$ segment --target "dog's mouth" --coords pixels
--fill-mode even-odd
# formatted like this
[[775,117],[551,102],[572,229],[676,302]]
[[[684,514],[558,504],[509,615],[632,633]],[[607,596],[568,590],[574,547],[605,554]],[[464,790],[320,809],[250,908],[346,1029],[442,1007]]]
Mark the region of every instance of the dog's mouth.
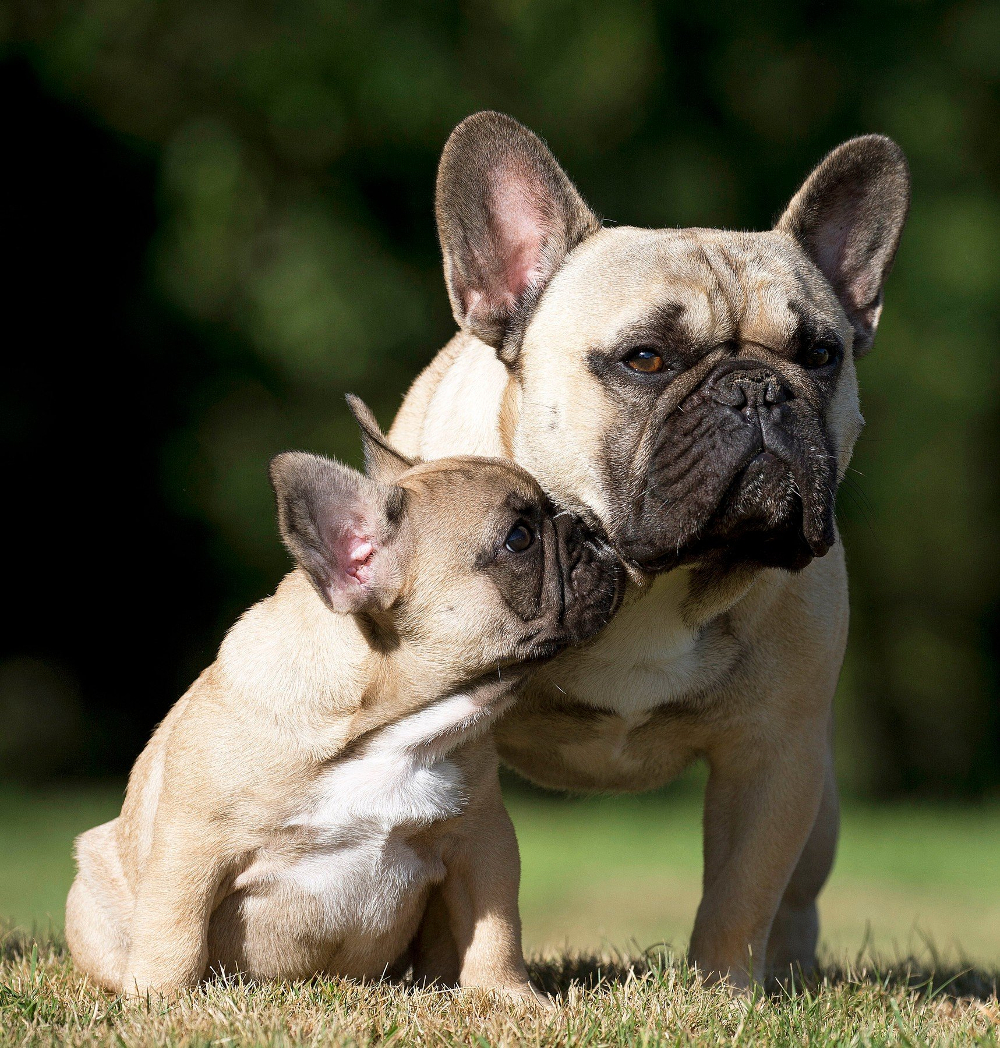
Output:
[[689,398],[685,411],[664,420],[641,487],[613,538],[623,555],[647,573],[658,573],[720,551],[733,560],[797,570],[828,551],[834,540],[833,511],[835,484],[832,455],[816,414],[804,403],[783,398],[774,406],[741,402],[734,406],[710,387]]
[[727,549],[740,554],[740,560],[753,559],[754,552],[764,561],[795,569],[805,565],[811,559],[825,555],[833,541],[828,531],[825,510],[818,514],[808,512],[802,496],[803,489],[808,490],[808,483],[798,481],[792,464],[766,448],[753,457],[744,469],[737,474],[705,528],[702,548]]
[[531,630],[517,642],[515,658],[536,663],[550,659],[566,648],[584,643],[596,636],[608,623],[622,603],[628,578],[625,563],[598,524],[585,521],[581,515],[565,511],[556,515],[549,540],[552,553],[547,569],[545,609]]

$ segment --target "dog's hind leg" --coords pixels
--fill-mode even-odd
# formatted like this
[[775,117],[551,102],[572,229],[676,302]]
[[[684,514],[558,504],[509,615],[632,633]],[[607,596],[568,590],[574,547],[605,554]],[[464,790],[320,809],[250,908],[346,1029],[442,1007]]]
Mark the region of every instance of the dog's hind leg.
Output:
[[420,984],[438,984],[442,986],[454,986],[458,984],[461,962],[450,925],[449,911],[439,886],[435,886],[431,892],[420,927],[410,948],[414,981]]
[[117,819],[87,831],[77,839],[75,851],[78,872],[69,893],[66,906],[66,937],[74,962],[90,979],[107,989],[119,991],[129,947],[129,924],[132,908],[132,893],[123,872],[117,845]]

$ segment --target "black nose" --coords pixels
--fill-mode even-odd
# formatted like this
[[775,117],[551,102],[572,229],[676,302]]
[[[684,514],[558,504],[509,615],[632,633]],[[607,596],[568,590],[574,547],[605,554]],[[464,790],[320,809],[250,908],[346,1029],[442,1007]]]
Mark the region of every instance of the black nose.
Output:
[[574,513],[562,512],[556,514],[554,520],[557,534],[568,550],[576,551],[586,546],[591,546],[597,549],[610,546],[609,540],[600,525],[595,522],[588,522]]
[[779,405],[792,397],[792,393],[776,373],[768,369],[737,369],[723,374],[713,383],[711,390],[712,397],[717,403],[737,410],[748,407],[771,407]]

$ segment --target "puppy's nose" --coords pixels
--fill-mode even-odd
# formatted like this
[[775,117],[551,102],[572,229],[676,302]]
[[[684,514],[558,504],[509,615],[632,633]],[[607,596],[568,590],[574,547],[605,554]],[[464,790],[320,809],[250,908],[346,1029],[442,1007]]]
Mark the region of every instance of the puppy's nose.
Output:
[[712,397],[717,403],[738,410],[748,407],[775,407],[791,398],[791,392],[774,372],[767,370],[757,370],[753,371],[737,370],[724,375],[712,386]]

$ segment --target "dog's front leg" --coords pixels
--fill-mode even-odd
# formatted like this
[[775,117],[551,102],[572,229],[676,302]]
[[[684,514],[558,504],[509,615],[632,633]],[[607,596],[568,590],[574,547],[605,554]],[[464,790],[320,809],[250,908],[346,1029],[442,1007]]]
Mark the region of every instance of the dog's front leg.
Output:
[[467,816],[469,826],[448,857],[448,875],[439,890],[447,911],[451,934],[458,960],[458,981],[461,986],[493,990],[545,1006],[548,1002],[530,986],[523,958],[518,897],[520,873],[519,853],[514,829],[496,784],[488,798]]
[[157,817],[151,852],[137,886],[135,907],[131,923],[131,943],[120,990],[129,995],[169,995],[196,986],[206,971],[208,924],[216,893],[226,867],[225,857],[211,824],[198,818],[188,817],[181,820],[167,821]]
[[831,740],[827,753],[825,783],[818,815],[782,899],[771,928],[768,943],[768,973],[777,976],[798,975],[810,972],[815,966],[819,927],[817,898],[833,866],[839,830],[839,806]]
[[784,893],[815,822],[823,791],[826,768],[826,716],[801,718],[783,723],[777,731],[773,725],[750,724],[738,732],[728,733],[724,743],[709,751],[710,775],[705,797],[703,898],[699,907],[690,947],[691,960],[711,978],[726,978],[736,987],[747,987],[752,979],[764,979],[770,929]]

